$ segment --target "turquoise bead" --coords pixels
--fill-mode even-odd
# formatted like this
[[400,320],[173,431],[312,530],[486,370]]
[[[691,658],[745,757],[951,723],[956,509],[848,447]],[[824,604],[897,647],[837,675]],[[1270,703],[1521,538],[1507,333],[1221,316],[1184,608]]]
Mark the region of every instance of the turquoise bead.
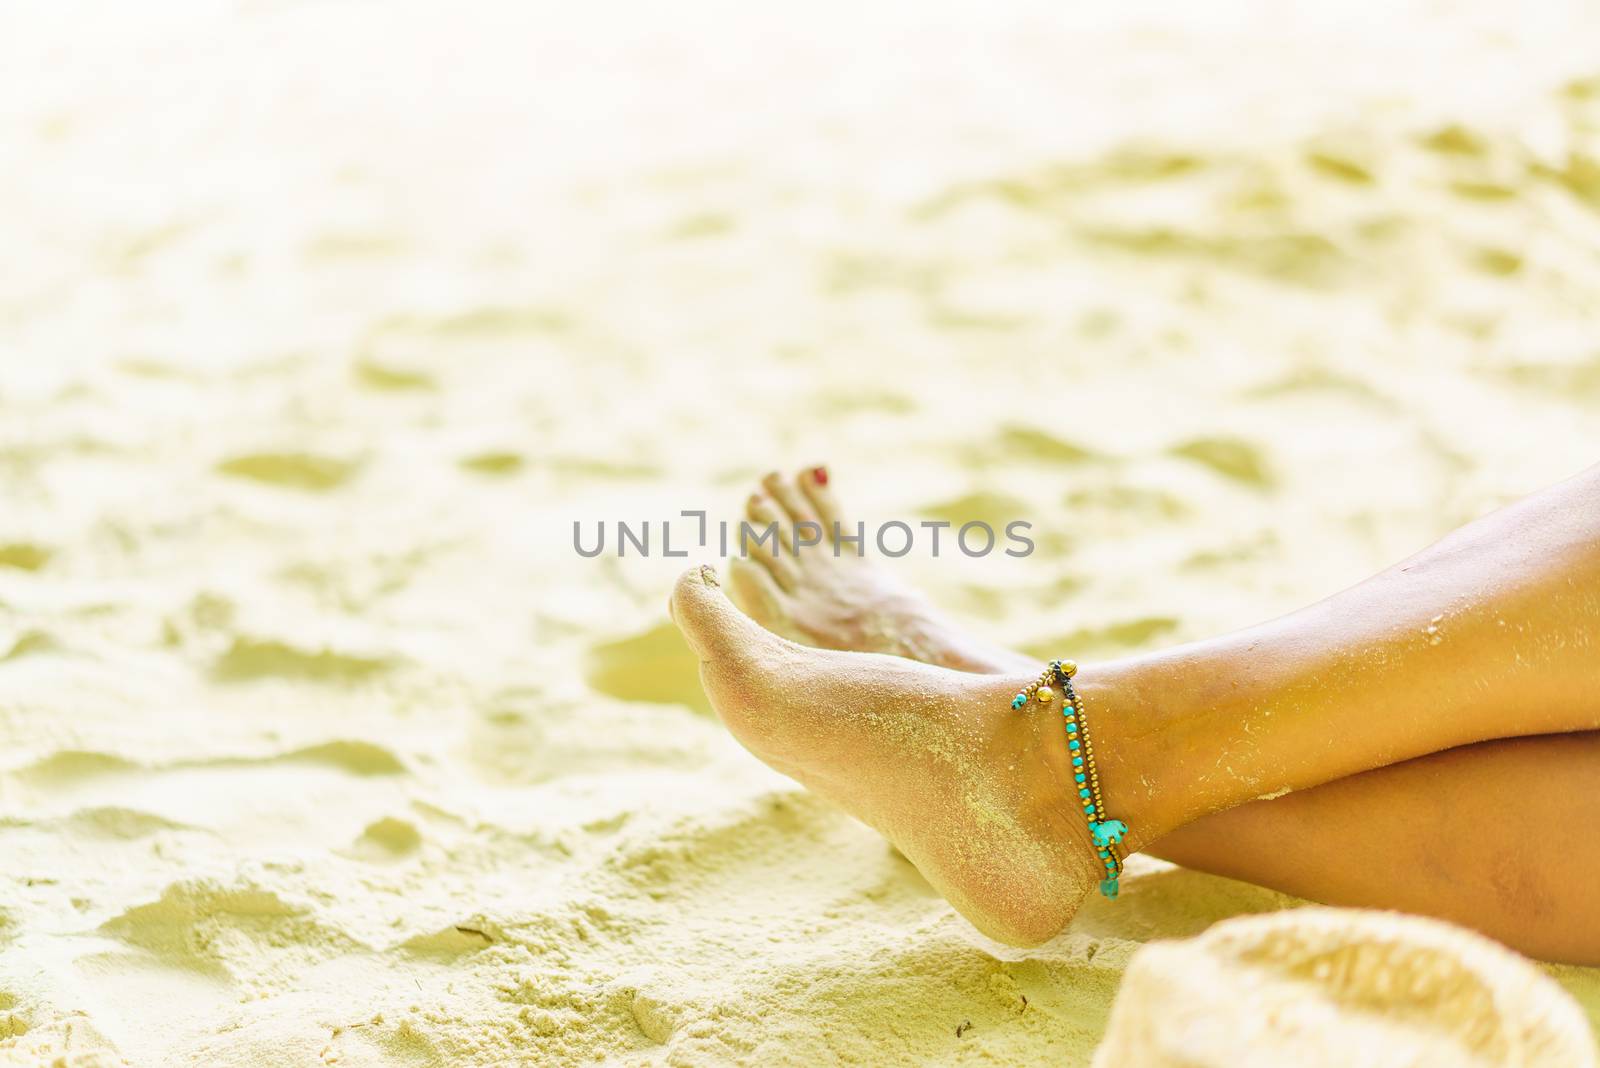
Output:
[[1086,776],[1082,773],[1077,773],[1075,776],[1075,782],[1082,783],[1086,781]]
[[1087,816],[1093,817],[1095,813],[1094,805],[1090,804],[1085,806],[1085,812]]
[[1069,748],[1072,750],[1077,750],[1080,748],[1080,744],[1077,740],[1069,741]]
[[1102,895],[1110,899],[1116,899],[1119,889],[1117,877],[1111,877],[1104,880],[1100,883],[1100,891]]
[[1072,761],[1073,767],[1082,766],[1083,762],[1082,757],[1074,757]]
[[1090,828],[1096,844],[1100,846],[1108,846],[1122,841],[1127,831],[1126,825],[1121,820],[1107,820],[1092,824]]
[[1090,791],[1086,788],[1081,788],[1080,791],[1080,797],[1084,798],[1088,798],[1090,795]]

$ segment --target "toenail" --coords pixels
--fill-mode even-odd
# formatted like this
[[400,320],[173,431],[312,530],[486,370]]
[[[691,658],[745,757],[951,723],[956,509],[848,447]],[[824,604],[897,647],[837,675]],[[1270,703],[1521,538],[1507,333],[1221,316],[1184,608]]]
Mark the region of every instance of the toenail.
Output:
[[720,583],[714,569],[707,565],[701,565],[700,570],[703,583],[708,586],[715,587],[720,587]]
[[826,467],[822,466],[818,466],[813,469],[811,473],[813,478],[817,485],[825,487],[828,483],[828,473]]

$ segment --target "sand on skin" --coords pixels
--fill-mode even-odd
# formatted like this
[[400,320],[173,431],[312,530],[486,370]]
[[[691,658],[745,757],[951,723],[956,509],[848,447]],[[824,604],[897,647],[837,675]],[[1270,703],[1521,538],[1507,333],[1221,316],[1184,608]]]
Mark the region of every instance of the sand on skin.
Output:
[[[313,1065],[1089,1062],[1127,958],[1145,942],[1296,904],[1274,893],[1141,861],[1115,906],[1094,901],[1060,939],[1031,952],[986,943],[873,835],[750,759],[710,718],[662,603],[680,559],[577,559],[571,522],[671,517],[686,508],[733,520],[746,486],[769,464],[826,461],[867,519],[1031,520],[1039,549],[1029,560],[912,553],[902,570],[990,635],[1042,654],[1095,657],[1239,626],[1333,591],[1503,500],[1591,463],[1599,425],[1600,61],[1581,5],[1360,7],[1292,14],[1264,4],[1175,13],[931,7],[918,25],[841,6],[769,26],[741,6],[549,16],[514,5],[254,5],[153,10],[50,5],[0,42],[0,179],[8,237],[0,285],[0,1064]],[[1593,1019],[1600,1011],[1596,971],[1553,969]]]

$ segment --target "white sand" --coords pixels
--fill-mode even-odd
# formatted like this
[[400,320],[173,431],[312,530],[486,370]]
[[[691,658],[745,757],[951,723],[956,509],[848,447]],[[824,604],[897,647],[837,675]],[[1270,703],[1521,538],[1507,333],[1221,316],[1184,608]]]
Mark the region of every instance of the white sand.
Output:
[[[0,1060],[136,1066],[1088,1062],[1128,956],[1144,942],[1294,903],[1269,892],[1150,864],[1043,950],[1016,953],[984,942],[872,834],[754,762],[713,721],[662,609],[677,559],[577,559],[571,521],[662,518],[696,507],[728,520],[765,465],[826,461],[867,518],[1031,518],[1040,548],[1030,560],[908,557],[902,570],[991,636],[1044,653],[1093,657],[1239,626],[1335,590],[1501,501],[1591,463],[1600,433],[1600,34],[1578,5],[1342,5],[1292,17],[1274,3],[1213,8],[1204,19],[1152,4],[1106,28],[1107,7],[939,8],[916,25],[842,6],[758,24],[748,5],[592,8],[586,17],[490,5],[253,4],[217,7],[29,5],[0,21],[0,1037]],[[1560,982],[1600,1013],[1600,972],[1560,969]]]

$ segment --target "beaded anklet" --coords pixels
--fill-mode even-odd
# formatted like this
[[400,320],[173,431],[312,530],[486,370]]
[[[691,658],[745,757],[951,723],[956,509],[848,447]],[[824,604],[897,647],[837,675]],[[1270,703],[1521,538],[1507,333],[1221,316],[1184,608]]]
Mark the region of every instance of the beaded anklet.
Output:
[[1082,701],[1072,685],[1071,679],[1078,667],[1072,660],[1053,660],[1037,681],[1031,683],[1015,696],[1012,702],[1013,709],[1022,710],[1031,697],[1046,705],[1055,698],[1051,683],[1059,685],[1062,695],[1062,710],[1073,774],[1090,832],[1107,874],[1098,887],[1106,898],[1116,898],[1123,865],[1119,845],[1128,831],[1123,821],[1106,818],[1092,746],[1089,737]]

